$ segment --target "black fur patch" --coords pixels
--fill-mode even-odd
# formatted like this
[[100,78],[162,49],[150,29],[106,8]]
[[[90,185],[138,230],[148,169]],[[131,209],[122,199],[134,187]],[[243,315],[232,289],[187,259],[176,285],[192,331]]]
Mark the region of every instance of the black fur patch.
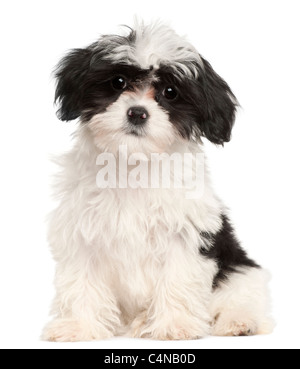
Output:
[[200,249],[201,254],[216,261],[219,269],[217,275],[215,276],[213,284],[214,288],[218,287],[219,283],[227,279],[231,273],[236,272],[238,267],[248,267],[261,268],[253,260],[249,259],[245,251],[241,248],[240,243],[237,239],[233,228],[226,215],[222,215],[223,224],[221,230],[215,235],[208,233],[201,233],[201,237],[205,238],[213,245],[208,250]]
[[67,121],[74,120],[80,116],[81,112],[81,108],[82,88],[89,70],[90,61],[92,56],[92,51],[88,48],[86,49],[74,49],[60,61],[56,69],[55,74],[57,81],[55,97],[55,102],[59,102],[60,107],[57,113],[60,120]]
[[204,70],[198,64],[198,78],[193,78],[185,76],[181,73],[176,73],[171,66],[161,65],[157,73],[159,80],[157,84],[158,92],[163,91],[163,86],[174,86],[178,92],[178,98],[174,101],[167,101],[160,93],[158,100],[161,106],[169,112],[171,121],[183,137],[189,139],[193,136],[197,138],[204,136],[213,143],[220,144],[230,141],[232,128],[234,124],[236,109],[238,103],[233,93],[225,81],[216,74],[208,62],[202,58],[204,66]]
[[112,64],[104,60],[101,55],[101,50],[94,50],[92,47],[87,49],[75,49],[64,58],[60,62],[56,70],[57,85],[55,97],[55,101],[59,103],[58,117],[64,121],[69,121],[81,117],[83,122],[90,120],[95,115],[104,112],[108,106],[117,100],[123,91],[116,91],[112,86],[111,82],[115,77],[122,76],[128,81],[132,82],[143,78],[150,72],[147,70],[143,70],[136,66],[120,64]]

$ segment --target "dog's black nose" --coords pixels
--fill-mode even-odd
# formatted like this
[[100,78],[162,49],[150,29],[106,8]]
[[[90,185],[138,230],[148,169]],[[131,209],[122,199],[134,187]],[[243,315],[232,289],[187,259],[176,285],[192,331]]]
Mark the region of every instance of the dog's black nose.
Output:
[[135,106],[137,107],[132,107],[128,110],[127,114],[129,122],[135,125],[140,125],[145,124],[149,117],[149,115],[148,111],[144,108],[140,106]]

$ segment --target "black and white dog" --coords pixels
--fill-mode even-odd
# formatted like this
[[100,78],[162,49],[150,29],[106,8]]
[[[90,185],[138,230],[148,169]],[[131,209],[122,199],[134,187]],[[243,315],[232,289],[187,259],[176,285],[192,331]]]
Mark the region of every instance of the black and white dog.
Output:
[[[56,285],[57,292],[52,311],[55,319],[44,328],[43,339],[57,341],[78,341],[99,340],[121,334],[163,340],[194,339],[211,334],[229,336],[263,334],[272,332],[273,323],[269,315],[268,274],[246,255],[236,238],[225,208],[213,191],[205,165],[202,136],[219,146],[230,140],[237,105],[237,101],[227,83],[215,73],[210,64],[202,58],[192,45],[168,27],[158,22],[148,25],[140,22],[124,36],[108,35],[86,48],[73,50],[61,60],[56,71],[57,84],[56,100],[59,104],[58,117],[65,122],[80,118],[74,149],[59,160],[63,169],[57,186],[61,201],[50,220],[49,240],[57,264]],[[178,176],[190,171],[189,179],[195,178],[203,184],[193,193],[186,180],[178,187]],[[155,177],[153,168],[168,159],[172,159]],[[160,180],[168,176],[167,186],[163,186]],[[182,158],[193,158],[189,165]]]

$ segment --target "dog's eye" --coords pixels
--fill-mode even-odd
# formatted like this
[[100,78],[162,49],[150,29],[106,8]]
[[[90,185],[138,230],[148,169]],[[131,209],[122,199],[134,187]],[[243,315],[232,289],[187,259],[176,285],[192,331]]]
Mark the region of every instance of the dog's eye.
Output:
[[167,86],[169,87],[166,87],[163,93],[163,95],[164,95],[166,99],[171,100],[175,100],[178,95],[178,94],[175,88],[171,86]]
[[123,90],[127,87],[127,83],[124,77],[118,76],[119,77],[115,77],[112,81],[112,85],[115,90]]

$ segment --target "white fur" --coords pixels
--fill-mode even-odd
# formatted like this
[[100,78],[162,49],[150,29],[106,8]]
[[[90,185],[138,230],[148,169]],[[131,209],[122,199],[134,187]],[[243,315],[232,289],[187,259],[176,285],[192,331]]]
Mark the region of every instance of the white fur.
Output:
[[[161,153],[166,151],[175,140],[177,135],[170,121],[167,112],[161,109],[152,97],[150,87],[132,92],[124,92],[117,101],[107,108],[105,112],[94,116],[89,123],[89,127],[93,134],[95,144],[101,151],[108,151],[114,153],[118,151],[120,145],[126,145],[128,149],[129,153],[140,152],[147,154],[155,152]],[[127,110],[133,106],[142,106],[146,108],[150,116],[146,126],[142,128],[142,137],[138,137],[128,134]]]
[[274,324],[273,320],[269,317],[270,305],[269,293],[267,288],[267,284],[269,280],[269,275],[265,270],[254,268],[240,268],[237,273],[232,274],[229,279],[222,282],[220,287],[215,291],[211,302],[210,309],[211,315],[214,320],[212,334],[219,336],[232,336],[262,334],[267,334],[272,331]]
[[[62,163],[64,170],[59,181],[59,188],[62,195],[61,204],[51,217],[49,239],[55,259],[58,263],[56,282],[57,294],[52,311],[57,317],[45,330],[44,338],[56,340],[73,340],[100,339],[116,334],[124,325],[130,325],[131,320],[144,314],[148,317],[146,325],[134,330],[133,335],[145,335],[157,338],[195,337],[208,334],[209,315],[207,310],[210,290],[215,270],[215,263],[200,257],[198,249],[199,243],[199,234],[188,218],[197,219],[195,226],[206,231],[216,232],[220,226],[219,214],[222,207],[207,185],[204,200],[198,203],[185,199],[181,190],[155,189],[140,190],[126,189],[97,189],[95,180],[97,171],[96,160],[99,150],[94,143],[94,138],[88,126],[84,126],[80,130],[76,144],[72,152],[64,157]],[[176,328],[172,325],[176,320]]]
[[[79,130],[76,144],[72,152],[64,156],[61,163],[63,170],[59,179],[59,192],[61,196],[61,204],[51,217],[49,239],[57,265],[56,284],[57,294],[52,309],[55,319],[44,329],[43,338],[58,341],[100,340],[123,332],[135,337],[148,337],[156,339],[189,339],[210,334],[210,320],[220,314],[219,319],[212,332],[216,334],[236,334],[225,327],[235,318],[231,315],[223,322],[231,312],[238,312],[241,323],[248,324],[249,318],[259,328],[254,332],[267,332],[265,321],[265,281],[258,270],[252,270],[245,274],[239,274],[213,294],[211,288],[216,269],[216,263],[199,255],[199,245],[207,246],[197,230],[216,233],[220,226],[220,214],[223,209],[222,204],[214,195],[207,176],[204,197],[200,200],[186,200],[181,190],[159,189],[97,189],[95,180],[97,171],[96,158],[100,151],[94,142],[95,138],[87,124]],[[200,150],[198,146],[190,144],[190,151]]]
[[134,28],[136,36],[136,41],[132,44],[118,45],[114,37],[106,36],[100,39],[101,44],[106,43],[110,46],[111,52],[106,58],[115,63],[121,62],[122,63],[139,65],[142,69],[147,69],[151,67],[157,69],[161,63],[169,66],[178,72],[192,77],[196,77],[198,73],[195,66],[199,64],[202,65],[202,60],[199,54],[193,46],[184,38],[178,35],[168,26],[158,21],[146,25],[141,21],[136,20]]

